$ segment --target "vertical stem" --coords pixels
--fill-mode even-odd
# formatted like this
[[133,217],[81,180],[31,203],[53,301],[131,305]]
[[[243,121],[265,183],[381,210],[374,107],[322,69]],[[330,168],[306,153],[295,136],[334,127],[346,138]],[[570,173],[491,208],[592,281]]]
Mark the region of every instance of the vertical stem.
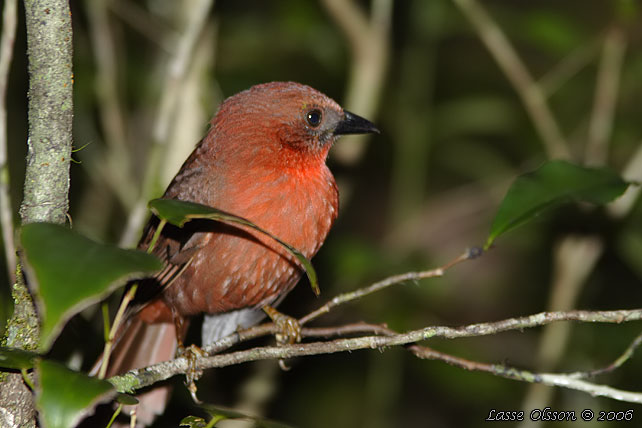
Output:
[[612,131],[620,80],[626,47],[626,39],[621,27],[613,26],[608,32],[605,38],[601,59],[599,64],[594,101],[589,126],[586,153],[586,164],[602,166],[607,163],[609,143]]
[[[68,207],[69,171],[71,153],[73,108],[72,99],[72,32],[70,8],[67,0],[25,0],[25,10],[30,79],[29,90],[29,130],[28,149],[23,201],[20,210],[22,224],[40,221],[65,223]],[[14,374],[4,376],[0,388],[0,425],[4,427],[36,427],[33,394],[25,384],[21,374]],[[8,323],[4,345],[25,349],[35,349],[38,341],[38,325],[34,307],[21,274],[17,272],[17,280],[13,287],[14,313]]]
[[29,132],[27,162],[24,190],[24,197],[20,210],[23,223],[42,221],[65,223],[68,207],[68,193],[70,184],[69,169],[71,156],[73,107],[72,92],[73,79],[72,60],[72,40],[71,17],[68,2],[64,0],[25,0],[27,37],[30,81],[29,86]]

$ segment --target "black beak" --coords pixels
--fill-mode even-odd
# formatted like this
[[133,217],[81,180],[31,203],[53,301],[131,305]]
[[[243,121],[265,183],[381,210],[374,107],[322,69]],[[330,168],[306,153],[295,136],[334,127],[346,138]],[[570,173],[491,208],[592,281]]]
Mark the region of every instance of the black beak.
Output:
[[344,112],[344,117],[338,124],[334,131],[334,135],[357,134],[374,133],[378,133],[380,132],[373,123],[355,114],[345,111]]

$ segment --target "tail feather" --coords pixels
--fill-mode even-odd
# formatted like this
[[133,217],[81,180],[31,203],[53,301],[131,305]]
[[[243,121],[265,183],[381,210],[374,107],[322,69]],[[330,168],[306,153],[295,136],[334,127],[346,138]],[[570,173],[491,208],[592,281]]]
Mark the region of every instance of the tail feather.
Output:
[[149,324],[142,321],[135,316],[117,342],[112,352],[107,372],[109,376],[121,374],[133,369],[140,368],[172,359],[175,354],[177,346],[176,332],[173,323],[163,323]]
[[[135,315],[124,328],[124,331],[118,335],[116,344],[112,352],[106,373],[106,377],[119,375],[131,370],[170,360],[175,356],[177,345],[176,331],[173,323],[163,323],[149,324],[144,322]],[[139,402],[136,409],[137,417],[137,426],[141,427],[150,425],[158,415],[162,414],[169,398],[170,386],[160,386],[137,395]],[[101,363],[101,359],[91,372],[96,372]],[[129,413],[133,408],[125,408],[123,413]]]

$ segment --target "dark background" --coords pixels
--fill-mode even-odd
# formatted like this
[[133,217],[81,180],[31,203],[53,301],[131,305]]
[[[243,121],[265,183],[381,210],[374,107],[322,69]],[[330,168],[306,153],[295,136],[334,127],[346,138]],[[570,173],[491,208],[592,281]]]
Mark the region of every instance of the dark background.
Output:
[[[440,266],[470,246],[483,244],[494,213],[512,178],[548,160],[542,141],[514,88],[458,7],[450,0],[393,1],[390,18],[389,49],[379,102],[354,112],[375,121],[383,133],[368,138],[364,152],[350,163],[338,152],[328,160],[342,191],[340,218],[315,260],[323,295],[316,300],[307,284],[300,284],[279,308],[287,314],[300,317],[340,292],[356,289],[392,274]],[[92,0],[71,2],[74,30],[75,130],[76,163],[72,164],[71,210],[74,228],[100,241],[119,243],[142,178],[152,142],[171,51],[193,3],[164,0],[107,2],[103,29],[91,18]],[[462,325],[536,313],[549,309],[553,278],[570,261],[553,255],[568,237],[595,237],[602,249],[598,261],[580,285],[572,306],[588,310],[638,308],[642,293],[642,225],[639,202],[626,217],[614,218],[606,210],[572,206],[554,211],[499,239],[495,249],[480,259],[457,266],[443,278],[399,285],[354,303],[339,307],[316,323],[325,326],[361,321],[386,324],[400,332],[430,325]],[[199,383],[199,396],[210,403],[240,408],[301,427],[481,426],[490,409],[515,410],[522,408],[530,385],[451,367],[442,362],[418,360],[402,348],[302,358],[288,362],[293,370],[282,373],[273,361],[216,370]],[[219,0],[215,4],[186,79],[168,142],[168,153],[153,196],[158,196],[198,139],[222,99],[255,84],[275,80],[292,80],[309,84],[345,105],[354,53],[323,2],[286,0],[268,2]],[[508,38],[539,86],[549,88],[547,101],[576,162],[585,162],[601,61],[607,55],[605,41],[617,33],[625,54],[612,74],[618,82],[605,163],[621,172],[641,148],[642,36],[639,3],[632,1],[494,1],[481,2]],[[572,324],[568,341],[556,344],[562,357],[546,369],[552,371],[590,370],[606,365],[619,356],[639,332],[639,324],[614,325]],[[537,370],[543,328],[479,338],[429,341],[428,346],[469,359]],[[10,169],[14,212],[17,218],[23,180],[27,130],[27,79],[24,17],[21,9],[8,97]],[[100,348],[100,327],[90,310],[69,324],[54,352],[75,367],[86,367]],[[546,403],[557,410],[635,410],[634,421],[640,418],[640,407],[557,388]],[[642,382],[640,360],[634,358],[617,371],[594,381],[636,391]],[[179,378],[170,413],[157,426],[175,426],[182,416],[197,414]],[[106,118],[105,96],[116,96],[115,113],[123,125],[120,134]],[[106,39],[114,45],[111,72],[97,60]],[[130,164],[107,161],[117,136]],[[374,6],[362,0],[355,3],[366,18]],[[112,92],[100,81],[102,72],[116,84]],[[3,289],[3,312],[9,312],[8,286]],[[358,144],[345,137],[336,146]],[[117,181],[126,176],[127,187]]]

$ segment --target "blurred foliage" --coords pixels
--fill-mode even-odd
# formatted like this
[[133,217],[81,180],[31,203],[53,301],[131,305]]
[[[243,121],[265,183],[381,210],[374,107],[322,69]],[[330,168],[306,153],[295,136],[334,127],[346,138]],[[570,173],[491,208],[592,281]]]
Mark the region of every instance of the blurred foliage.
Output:
[[[339,220],[314,261],[323,294],[316,300],[304,284],[296,288],[279,308],[287,314],[299,317],[339,292],[363,286],[391,274],[438,266],[469,246],[482,244],[496,209],[513,178],[547,159],[540,139],[516,93],[466,19],[450,0],[408,0],[393,3],[392,48],[382,99],[375,121],[383,133],[371,139],[366,154],[356,166],[344,166],[331,157],[329,164],[340,184],[343,198]],[[443,278],[401,285],[330,313],[317,323],[321,326],[365,320],[404,330],[434,324],[461,325],[544,311],[550,298],[554,247],[567,235],[596,235],[603,241],[604,252],[580,293],[576,307],[591,309],[634,308],[642,301],[642,227],[639,201],[628,215],[617,220],[602,210],[568,207],[509,234],[485,257],[459,266]],[[87,13],[93,0],[71,2],[74,27],[75,65],[75,147],[86,147],[74,154],[79,163],[72,165],[71,216],[76,230],[104,242],[118,243],[131,208],[107,177],[131,176],[131,190],[140,188],[153,136],[170,48],[192,3],[161,0],[108,2],[107,23],[114,46],[117,107],[124,123],[123,144],[132,163],[123,171],[110,170],[106,156],[113,148],[98,91],[97,36]],[[274,394],[250,411],[290,425],[310,427],[480,426],[490,409],[520,409],[529,385],[450,367],[441,362],[418,360],[400,349],[305,358],[290,362],[292,371],[272,375]],[[546,83],[548,102],[577,162],[583,161],[604,38],[610,28],[620,28],[627,42],[612,131],[608,139],[608,166],[621,172],[641,146],[642,34],[640,6],[636,1],[524,1],[489,0],[482,3],[503,30],[536,80]],[[178,126],[170,140],[166,176],[171,177],[199,138],[221,99],[257,83],[275,80],[294,80],[311,85],[342,102],[352,55],[343,36],[320,2],[289,0],[218,0],[198,48],[199,58],[189,71],[196,89],[177,114],[204,119],[187,130]],[[24,18],[21,14],[8,91],[9,154],[14,214],[20,204],[26,145],[26,48]],[[636,325],[612,326],[574,325],[561,362],[550,370],[580,370],[600,367],[614,360],[640,330]],[[429,342],[436,349],[483,362],[507,362],[519,367],[536,368],[540,329],[475,339]],[[53,355],[76,367],[89,368],[100,349],[101,327],[99,314],[88,312],[73,319],[54,346]],[[199,383],[199,396],[210,403],[234,408],[247,398],[243,388],[256,373],[246,365],[209,372]],[[560,410],[625,410],[632,405],[570,391],[555,390],[550,406]],[[596,381],[635,391],[642,382],[639,357]],[[155,426],[176,426],[184,416],[198,412],[178,379],[169,412]],[[2,316],[10,305],[9,286],[2,288]],[[184,138],[187,149],[173,151]],[[371,2],[357,1],[367,11]]]

